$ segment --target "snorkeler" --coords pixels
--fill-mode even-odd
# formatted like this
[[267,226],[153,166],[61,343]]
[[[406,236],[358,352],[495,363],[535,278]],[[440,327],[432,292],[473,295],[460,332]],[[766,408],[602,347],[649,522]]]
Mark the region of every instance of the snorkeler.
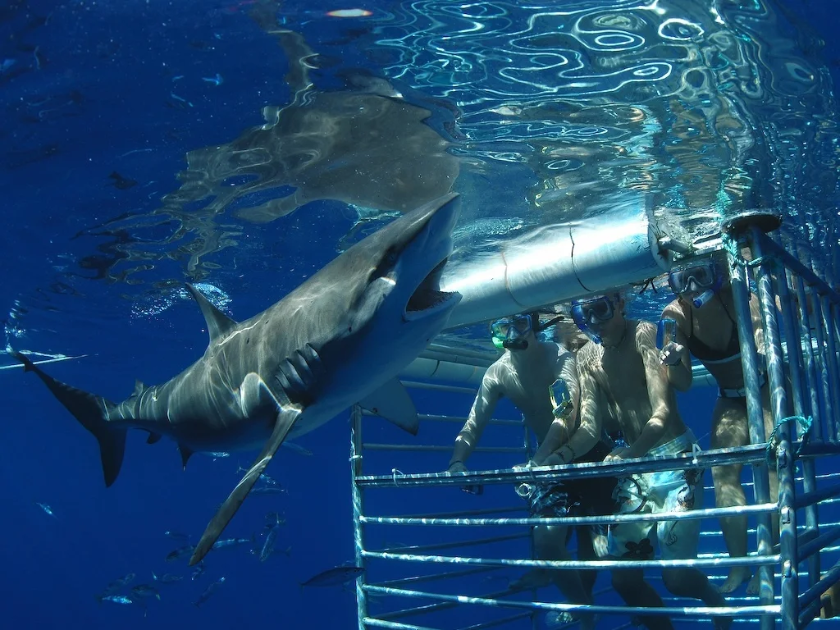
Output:
[[[456,439],[448,472],[463,472],[467,470],[465,464],[489,422],[499,400],[503,397],[510,399],[522,412],[525,424],[537,435],[539,446],[529,465],[561,464],[564,460],[556,452],[574,429],[578,414],[579,388],[574,356],[559,343],[540,341],[535,335],[554,321],[541,325],[536,312],[499,320],[491,325],[494,345],[505,352],[487,370],[466,422]],[[517,487],[517,493],[529,501],[531,516],[550,517],[565,516],[573,512],[579,498],[572,485],[555,483],[523,484]],[[571,559],[566,547],[568,526],[535,526],[533,532],[535,552],[538,559],[558,561]],[[571,603],[592,605],[591,589],[594,579],[583,582],[581,572],[573,570],[549,571],[550,578]],[[583,628],[594,628],[592,615],[575,614]]]
[[[676,341],[664,346],[660,355],[661,361],[666,366],[669,380],[677,390],[685,391],[691,387],[692,375],[689,353],[703,363],[720,388],[713,412],[710,443],[712,449],[746,446],[750,443],[741,355],[731,286],[724,267],[710,257],[673,269],[669,274],[669,286],[678,297],[663,310],[662,318],[676,320]],[[742,463],[711,468],[717,507],[743,506],[747,502],[741,482]],[[747,516],[721,517],[720,522],[724,540],[731,558],[747,556]],[[726,580],[719,588],[724,593],[732,592],[751,577],[750,567],[733,565]],[[760,381],[765,427],[765,436],[769,436],[773,428],[769,389],[762,369]],[[757,348],[763,354],[763,331],[757,299],[753,295],[750,306]],[[770,473],[771,500],[775,500],[778,492],[778,477],[771,468]],[[746,589],[750,595],[758,592],[758,579],[753,579]],[[778,516],[773,523],[774,539],[778,534]]]
[[[616,422],[627,442],[610,453],[604,461],[671,455],[692,451],[697,441],[679,416],[674,392],[661,366],[655,342],[656,327],[648,322],[627,319],[624,314],[625,300],[616,294],[573,303],[572,313],[576,323],[592,340],[577,355],[581,391],[580,426],[563,449],[572,454],[589,451],[601,435],[605,421]],[[618,514],[688,511],[702,505],[702,470],[693,469],[626,475],[619,480],[613,494]],[[656,534],[662,560],[695,558],[699,544],[700,520],[623,522],[610,525],[606,553],[613,558],[635,560],[652,559],[655,553],[649,536]],[[702,599],[708,606],[725,606],[726,600],[696,568],[662,568],[664,586],[676,596]],[[644,581],[642,569],[617,569],[612,572],[612,585],[629,606],[660,607],[664,604],[657,592]],[[653,630],[669,630],[674,627],[668,617],[643,615],[640,620]],[[732,623],[730,618],[714,617],[716,628],[726,628]]]

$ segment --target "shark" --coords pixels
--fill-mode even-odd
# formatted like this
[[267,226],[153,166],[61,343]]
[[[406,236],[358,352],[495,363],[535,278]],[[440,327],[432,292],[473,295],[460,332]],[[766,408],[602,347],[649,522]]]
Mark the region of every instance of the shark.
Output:
[[460,212],[458,195],[450,192],[407,213],[353,245],[268,309],[240,323],[218,309],[192,285],[187,285],[206,321],[210,341],[203,356],[171,380],[151,387],[137,381],[133,395],[117,404],[52,378],[22,353],[13,352],[27,372],[34,372],[58,400],[98,441],[105,484],[114,484],[123,462],[128,429],[148,431],[150,444],[166,436],[177,442],[184,468],[192,452],[262,450],[208,524],[190,559],[191,566],[202,560],[228,524],[285,439],[311,432],[356,403],[416,434],[418,427],[417,412],[397,376],[444,327],[461,297],[459,293],[440,291],[439,279],[452,251],[452,232]]

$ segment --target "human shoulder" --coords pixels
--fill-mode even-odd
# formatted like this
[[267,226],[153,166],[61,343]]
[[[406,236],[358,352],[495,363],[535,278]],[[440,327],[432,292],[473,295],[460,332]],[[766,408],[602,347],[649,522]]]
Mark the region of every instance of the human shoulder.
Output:
[[664,308],[661,318],[667,318],[674,319],[680,329],[685,330],[687,327],[687,317],[686,308],[690,308],[685,305],[679,298],[676,298]]
[[634,335],[637,349],[642,352],[656,347],[656,325],[646,320],[628,320],[629,323],[635,326]]

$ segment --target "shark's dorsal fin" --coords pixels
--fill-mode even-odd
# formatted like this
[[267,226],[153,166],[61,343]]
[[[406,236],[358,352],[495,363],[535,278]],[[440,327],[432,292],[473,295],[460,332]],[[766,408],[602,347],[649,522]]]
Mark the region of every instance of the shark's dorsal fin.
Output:
[[138,379],[136,379],[135,384],[135,386],[133,394],[135,396],[139,396],[144,390],[146,388],[143,382]]
[[198,304],[201,311],[205,318],[211,343],[224,336],[236,327],[237,323],[231,318],[221,311],[214,305],[199,291],[190,283],[186,283],[187,288]]
[[181,456],[183,468],[185,469],[188,461],[194,452],[180,443],[178,447]]

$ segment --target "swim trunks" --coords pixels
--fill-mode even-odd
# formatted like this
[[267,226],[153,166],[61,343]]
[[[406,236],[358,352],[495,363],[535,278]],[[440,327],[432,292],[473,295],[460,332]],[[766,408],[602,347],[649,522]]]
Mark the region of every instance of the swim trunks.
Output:
[[[703,495],[703,469],[681,470],[634,474],[620,478],[612,496],[616,503],[616,514],[654,514],[668,512],[681,512],[702,507]],[[674,521],[650,521],[612,524],[609,528],[608,541],[609,555],[637,560],[653,559],[654,555],[651,534],[655,531],[659,546],[661,559],[690,559],[696,557],[701,523],[699,519]],[[696,438],[688,429],[683,435],[650,451],[648,456],[671,456],[692,451]]]

